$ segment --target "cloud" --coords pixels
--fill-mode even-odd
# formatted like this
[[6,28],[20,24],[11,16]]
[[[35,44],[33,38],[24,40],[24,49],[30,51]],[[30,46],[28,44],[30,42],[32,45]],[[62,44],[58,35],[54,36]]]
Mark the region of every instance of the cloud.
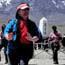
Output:
[[55,1],[56,0],[52,0],[52,3],[56,6],[54,7],[64,9],[65,7],[65,1],[63,0],[64,1],[59,0]]
[[3,7],[3,4],[6,6],[12,3],[9,3],[12,1],[10,0],[0,0],[0,6],[1,4],[0,8]]
[[64,5],[65,7],[65,1],[61,1]]
[[11,4],[11,0],[7,0],[5,4],[7,6],[9,4]]
[[55,4],[57,3],[53,0],[52,0],[53,4],[57,5]]
[[0,2],[0,7],[1,9],[2,5]]

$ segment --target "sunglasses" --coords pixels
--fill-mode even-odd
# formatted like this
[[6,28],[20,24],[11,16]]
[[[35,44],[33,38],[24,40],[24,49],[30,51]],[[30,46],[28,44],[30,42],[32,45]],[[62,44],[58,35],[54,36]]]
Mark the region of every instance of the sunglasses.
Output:
[[22,11],[28,11],[30,9],[28,8],[24,8],[26,9],[22,9]]

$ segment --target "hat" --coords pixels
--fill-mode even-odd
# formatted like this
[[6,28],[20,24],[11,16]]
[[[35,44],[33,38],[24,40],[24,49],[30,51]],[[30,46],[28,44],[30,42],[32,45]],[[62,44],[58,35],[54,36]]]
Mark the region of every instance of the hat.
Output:
[[29,4],[27,3],[22,3],[17,6],[17,10],[20,9],[24,9],[29,8]]

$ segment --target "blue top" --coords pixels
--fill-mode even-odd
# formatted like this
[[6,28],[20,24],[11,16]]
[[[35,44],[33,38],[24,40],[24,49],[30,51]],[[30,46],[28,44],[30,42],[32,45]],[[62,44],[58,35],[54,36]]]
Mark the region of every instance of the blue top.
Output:
[[10,21],[7,25],[4,31],[4,34],[9,34],[11,32],[15,33],[14,34],[13,40],[15,41],[16,39],[16,25],[18,21],[18,20],[14,18],[11,20]]

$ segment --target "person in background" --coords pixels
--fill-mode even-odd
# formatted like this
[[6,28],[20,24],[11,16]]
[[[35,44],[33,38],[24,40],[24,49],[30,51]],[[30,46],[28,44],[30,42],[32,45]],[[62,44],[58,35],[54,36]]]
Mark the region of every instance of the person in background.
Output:
[[[2,30],[0,30],[0,44],[1,46],[1,42],[2,38],[1,39]],[[1,60],[1,49],[0,51],[0,62]]]
[[62,41],[61,41],[63,46],[65,47],[65,33],[64,36],[62,39]]
[[52,45],[53,57],[54,64],[58,64],[58,51],[60,48],[60,47],[59,43],[62,38],[62,37],[61,33],[57,31],[57,27],[56,26],[52,26],[53,32],[51,32],[49,38],[50,36],[50,41],[52,42],[51,47]]
[[44,49],[47,53],[48,51],[48,40],[47,38],[44,42]]
[[4,33],[5,38],[9,41],[8,46],[8,56],[10,63],[10,65],[19,65],[17,64],[22,65],[23,64],[24,65],[28,65],[29,60],[33,57],[33,42],[37,42],[41,41],[42,36],[38,28],[34,22],[29,19],[29,13],[30,7],[28,3],[24,2],[23,2],[17,6],[17,8],[16,17],[11,20],[10,21],[6,27]]
[[6,54],[8,41],[6,40],[3,34],[4,32],[4,30],[6,26],[4,23],[2,26],[2,30],[0,34],[1,35],[1,39],[0,50],[4,47],[4,51],[5,59],[5,64],[9,63],[8,62],[7,54]]

